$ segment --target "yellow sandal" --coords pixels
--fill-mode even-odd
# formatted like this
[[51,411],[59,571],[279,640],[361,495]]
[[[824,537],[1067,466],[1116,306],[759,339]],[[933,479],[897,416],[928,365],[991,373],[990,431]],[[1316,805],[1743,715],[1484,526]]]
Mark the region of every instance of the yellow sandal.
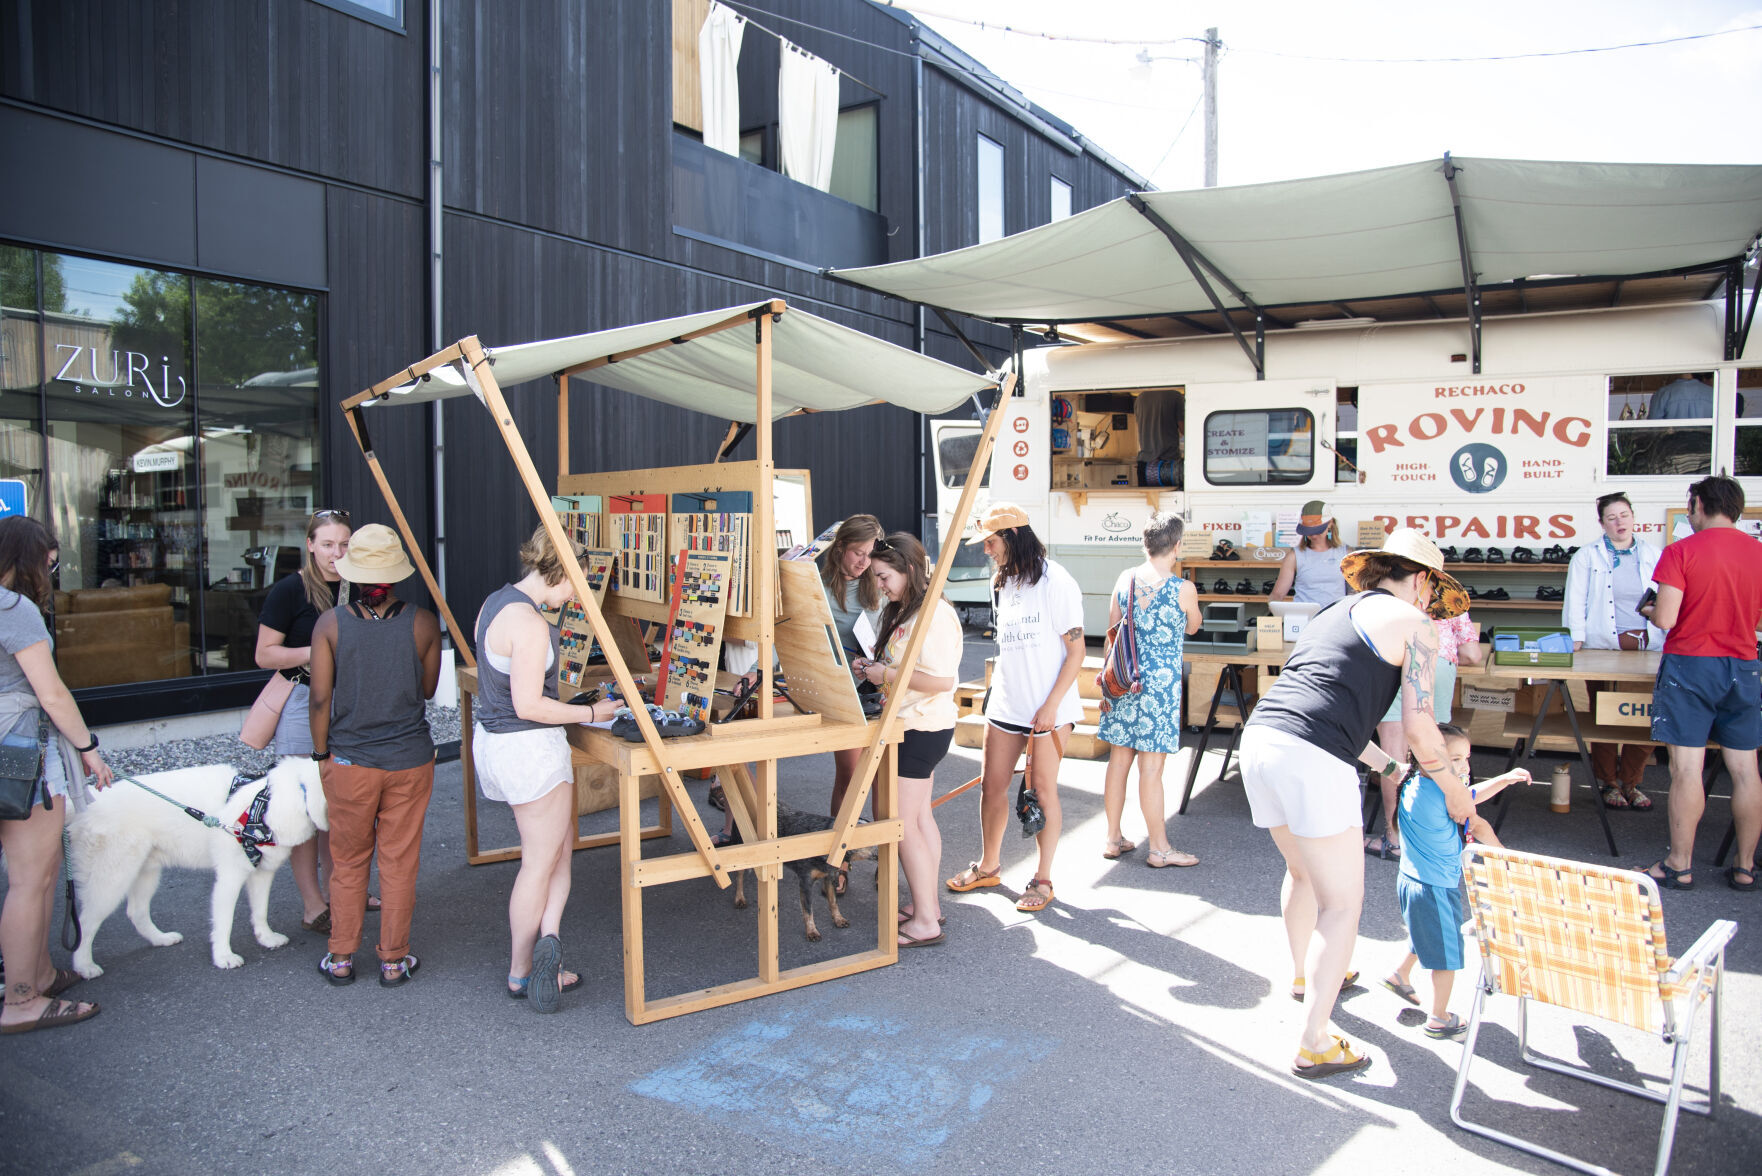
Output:
[[948,889],[955,892],[965,892],[984,887],[995,887],[1001,885],[1001,879],[997,870],[983,871],[976,860],[955,876],[946,880],[945,884]]
[[1354,1053],[1346,1039],[1337,1035],[1331,1035],[1335,1044],[1327,1050],[1319,1053],[1299,1047],[1298,1055],[1312,1064],[1303,1066],[1293,1063],[1290,1071],[1297,1077],[1308,1080],[1316,1080],[1344,1073],[1356,1073],[1368,1069],[1372,1063],[1372,1057]]
[[[1305,999],[1306,979],[1299,975],[1292,980],[1291,998],[1301,1004]],[[1343,979],[1341,986],[1341,992],[1356,985],[1360,977],[1360,973],[1356,970],[1350,970]]]

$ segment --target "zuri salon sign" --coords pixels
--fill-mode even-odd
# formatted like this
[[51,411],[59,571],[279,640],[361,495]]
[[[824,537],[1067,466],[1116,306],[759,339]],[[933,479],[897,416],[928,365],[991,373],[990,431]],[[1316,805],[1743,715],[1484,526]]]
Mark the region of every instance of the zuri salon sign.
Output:
[[1436,503],[1440,514],[1397,519],[1395,524],[1419,526],[1439,538],[1545,539],[1574,537],[1573,515],[1523,509],[1522,503],[1557,503],[1581,498],[1595,480],[1601,457],[1599,381],[1569,377],[1372,386],[1361,389],[1359,408],[1359,464],[1368,483],[1397,493],[1403,501]]
[[177,407],[187,396],[187,383],[184,376],[171,373],[168,356],[160,356],[157,364],[145,353],[62,343],[55,346],[55,361],[61,365],[53,379],[73,385],[75,395],[149,400],[163,408]]

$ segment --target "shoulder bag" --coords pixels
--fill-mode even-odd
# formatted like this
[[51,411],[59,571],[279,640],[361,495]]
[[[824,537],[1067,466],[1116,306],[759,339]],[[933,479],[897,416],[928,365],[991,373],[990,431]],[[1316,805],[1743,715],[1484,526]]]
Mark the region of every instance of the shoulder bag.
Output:
[[[35,739],[22,739],[10,734],[0,741],[0,820],[24,820],[29,818],[36,791],[43,778],[43,744],[48,734],[47,716],[39,709]],[[42,788],[42,802],[45,810],[52,810],[52,803],[46,783]]]
[[295,686],[294,680],[276,670],[271,675],[253,704],[241,727],[239,739],[248,746],[260,750],[268,747],[273,739],[283,710]]
[[1128,694],[1142,691],[1133,618],[1136,605],[1135,575],[1129,582],[1127,602],[1120,620],[1108,629],[1102,660],[1102,668],[1094,679],[1102,694],[1100,710],[1107,713],[1113,704]]

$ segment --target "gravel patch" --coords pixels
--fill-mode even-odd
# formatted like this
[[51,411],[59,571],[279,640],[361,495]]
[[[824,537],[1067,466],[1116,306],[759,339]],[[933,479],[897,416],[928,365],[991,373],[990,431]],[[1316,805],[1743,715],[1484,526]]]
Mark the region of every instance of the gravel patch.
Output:
[[[276,756],[271,749],[257,750],[247,747],[233,735],[216,735],[207,737],[167,741],[148,747],[105,751],[105,759],[117,775],[136,775],[218,763],[230,764],[247,773],[265,773],[275,764]],[[461,735],[458,708],[444,708],[431,703],[427,707],[427,717],[433,739],[437,746],[456,743]]]

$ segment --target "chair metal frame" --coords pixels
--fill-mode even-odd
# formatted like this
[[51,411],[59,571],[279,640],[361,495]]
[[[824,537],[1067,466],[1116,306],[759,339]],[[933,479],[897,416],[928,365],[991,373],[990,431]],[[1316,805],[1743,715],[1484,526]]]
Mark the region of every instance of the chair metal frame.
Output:
[[[1464,1118],[1461,1108],[1488,996],[1511,995],[1519,1002],[1519,1056],[1526,1064],[1663,1104],[1664,1112],[1654,1170],[1655,1176],[1666,1176],[1680,1109],[1713,1118],[1720,1098],[1720,1006],[1726,946],[1738,929],[1730,919],[1713,922],[1681,958],[1671,961],[1666,953],[1662,908],[1656,881],[1641,873],[1471,843],[1461,854],[1481,957],[1481,969],[1450,1104],[1451,1119],[1463,1129],[1593,1176],[1614,1176],[1611,1170]],[[1513,865],[1551,871],[1609,887],[1630,886],[1644,897],[1656,970],[1629,974],[1629,980],[1648,979],[1656,983],[1655,1004],[1644,1017],[1615,1022],[1658,1033],[1673,1048],[1670,1084],[1666,1094],[1534,1054],[1527,1041],[1530,1000],[1537,1000],[1599,1019],[1613,1019],[1540,996],[1529,990],[1502,991],[1496,953],[1486,875],[1495,869],[1510,872]],[[1693,1029],[1701,1003],[1710,1003],[1709,1079],[1705,1104],[1684,1103],[1682,1096]],[[1567,953],[1546,943],[1524,947],[1532,959],[1541,954],[1544,963],[1569,960]],[[1647,1023],[1662,1006],[1656,1026]]]

